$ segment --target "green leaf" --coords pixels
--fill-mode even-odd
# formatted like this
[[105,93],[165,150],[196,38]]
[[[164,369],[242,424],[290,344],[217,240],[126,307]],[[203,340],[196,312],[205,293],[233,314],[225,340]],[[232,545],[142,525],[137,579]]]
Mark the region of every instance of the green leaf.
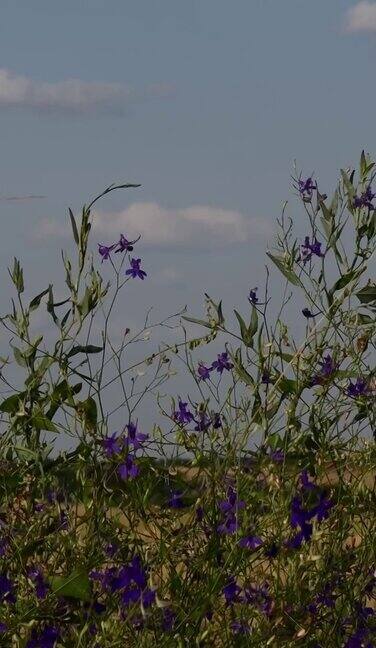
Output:
[[56,595],[77,599],[85,602],[90,600],[91,594],[90,580],[87,573],[84,571],[75,570],[70,575],[65,577],[61,576],[54,576],[49,579],[52,590]]
[[23,394],[15,394],[5,399],[0,405],[0,410],[14,415],[19,408],[19,402],[22,397]]
[[294,271],[287,266],[285,260],[281,257],[273,255],[267,251],[267,255],[273,262],[290,283],[296,286],[303,287],[303,285],[301,281]]
[[25,368],[27,367],[27,363],[21,350],[16,347],[11,345],[13,349],[15,359],[18,365]]
[[376,284],[372,284],[370,283],[364,287],[359,291],[356,294],[359,300],[362,304],[367,304],[375,301],[376,299]]
[[291,379],[285,378],[287,377],[283,376],[276,380],[276,388],[278,388],[282,393],[287,394],[294,394],[298,393],[298,385],[297,381]]
[[39,430],[45,430],[53,432],[58,432],[58,431],[56,427],[49,418],[48,418],[42,414],[36,414],[36,415],[32,417],[32,422],[36,429]]
[[186,320],[186,321],[200,325],[210,329],[212,328],[212,325],[207,322],[203,320],[193,318],[185,316],[182,316],[182,319]]
[[53,291],[52,289],[53,287],[50,283],[48,290],[48,295],[47,310],[48,312],[52,317],[55,323],[55,324],[59,325],[59,321],[55,313],[54,306],[53,295]]
[[75,221],[74,216],[70,208],[69,209],[69,214],[73,232],[74,239],[77,245],[79,245],[79,236],[77,226]]
[[48,287],[47,289],[42,292],[32,299],[29,305],[29,310],[31,311],[35,311],[33,310],[37,309],[40,304],[42,297],[48,293],[49,291]]
[[97,421],[97,406],[95,401],[92,397],[88,397],[85,401],[79,401],[76,405],[76,410],[78,414],[82,416],[87,427],[91,429],[95,428]]
[[67,355],[67,358],[71,357],[79,353],[93,354],[101,352],[104,348],[92,345],[80,346],[82,345],[77,345],[73,347]]
[[234,363],[234,367],[235,371],[239,377],[243,382],[249,386],[253,387],[255,386],[255,382],[253,378],[247,371],[243,365],[242,360],[241,354],[241,350],[239,348],[234,356],[230,354],[232,359]]
[[333,286],[330,291],[331,295],[332,295],[337,291],[342,289],[347,285],[353,280],[359,277],[361,273],[355,270],[353,270],[343,275],[337,280]]

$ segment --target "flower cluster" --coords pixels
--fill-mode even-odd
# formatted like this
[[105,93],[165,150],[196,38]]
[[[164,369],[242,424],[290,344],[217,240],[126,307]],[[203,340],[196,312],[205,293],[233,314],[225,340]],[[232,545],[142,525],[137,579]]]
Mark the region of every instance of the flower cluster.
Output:
[[[291,505],[290,525],[294,529],[298,529],[297,533],[290,539],[286,543],[287,546],[293,548],[300,548],[304,540],[309,541],[312,535],[313,529],[312,520],[315,516],[319,523],[328,517],[330,509],[334,506],[333,501],[327,498],[324,492],[320,491],[319,487],[313,482],[309,480],[308,472],[305,469],[300,476],[301,491],[299,495],[295,495],[292,500]],[[316,497],[316,504],[310,508],[305,507],[303,501],[304,495],[311,491]]]
[[313,191],[317,189],[317,184],[313,182],[312,177],[308,177],[306,180],[298,179],[298,183],[296,188],[297,188],[303,200],[308,202],[312,199]]
[[225,369],[229,371],[234,365],[230,362],[227,351],[217,355],[217,360],[214,361],[210,367],[206,367],[203,363],[199,363],[198,369],[197,373],[198,373],[200,379],[205,381],[210,378],[210,373],[215,370],[219,373],[222,374]]
[[145,608],[150,607],[155,601],[155,591],[148,587],[147,582],[147,573],[141,562],[140,558],[136,555],[129,563],[119,568],[114,567],[110,567],[102,571],[93,570],[89,575],[92,581],[97,581],[101,587],[101,593],[115,594],[119,595],[122,606],[127,607],[136,604],[141,604]]
[[[135,243],[139,240],[139,237],[133,241],[128,241],[122,233],[118,242],[110,245],[98,244],[98,251],[102,259],[102,261],[110,259],[110,255],[112,251],[119,252],[131,252]],[[136,259],[132,258],[130,262],[130,268],[126,270],[125,274],[130,276],[133,278],[139,278],[143,280],[147,274],[140,266],[141,262],[140,258]]]
[[195,416],[188,408],[188,403],[180,400],[178,402],[178,409],[173,412],[173,419],[179,424],[183,426],[192,422],[192,421],[196,424],[193,431],[204,432],[208,430],[211,425],[215,429],[222,427],[221,415],[217,412],[213,412],[210,416],[197,405]]
[[[119,464],[117,469],[119,477],[123,480],[134,479],[139,473],[139,469],[135,461],[135,453],[149,437],[149,436],[138,431],[137,424],[130,422],[125,428],[122,436],[116,436],[116,432],[111,435],[106,437],[102,442],[102,446],[108,459],[114,456],[121,458],[122,463]],[[125,429],[128,433],[125,435]]]

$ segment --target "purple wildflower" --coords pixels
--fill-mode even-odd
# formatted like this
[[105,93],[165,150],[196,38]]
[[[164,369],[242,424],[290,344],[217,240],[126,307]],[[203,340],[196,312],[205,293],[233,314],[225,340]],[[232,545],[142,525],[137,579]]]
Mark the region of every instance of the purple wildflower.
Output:
[[250,634],[251,630],[251,629],[248,623],[244,621],[238,620],[234,620],[230,625],[231,630],[236,634]]
[[171,631],[174,627],[176,620],[176,616],[172,609],[170,608],[164,608],[163,610],[163,614],[162,627],[165,632],[167,632]]
[[281,449],[277,449],[272,451],[271,451],[269,455],[271,460],[277,463],[281,463],[284,462],[285,458],[285,453]]
[[5,555],[8,544],[8,540],[5,538],[1,538],[0,541],[0,557],[4,556]]
[[116,543],[112,542],[109,542],[105,547],[105,549],[104,549],[107,556],[112,557],[115,555],[119,548],[119,547]]
[[258,303],[258,298],[256,294],[256,293],[258,289],[256,286],[255,288],[251,289],[249,295],[248,300],[254,305]]
[[3,602],[15,603],[16,599],[14,593],[14,584],[4,573],[0,573],[0,603]]
[[212,422],[211,418],[209,416],[206,412],[200,411],[198,413],[198,420],[197,418],[195,419],[196,425],[194,429],[195,431],[204,432],[209,428]]
[[223,589],[223,593],[225,597],[226,603],[228,605],[241,600],[239,596],[241,592],[241,588],[237,585],[234,577],[230,577],[230,578]]
[[218,429],[222,427],[222,422],[220,413],[214,413],[213,416],[212,420],[212,424],[214,429]]
[[40,567],[30,567],[27,572],[30,579],[34,584],[36,589],[36,594],[38,599],[43,599],[46,597],[49,590],[49,585],[45,580],[42,571]]
[[321,370],[316,374],[312,377],[311,386],[317,385],[321,384],[331,377],[333,373],[335,373],[338,368],[338,364],[334,362],[333,358],[328,353],[319,363],[321,366]]
[[121,233],[119,242],[117,243],[118,247],[119,248],[115,250],[115,253],[120,252],[129,252],[133,251],[133,246],[135,242],[136,244],[137,239],[133,241],[128,241],[123,234],[122,235]]
[[111,457],[112,455],[120,453],[122,448],[122,439],[116,436],[116,431],[111,436],[107,437],[101,442],[107,456],[107,457]]
[[109,259],[110,255],[111,251],[117,246],[115,244],[108,246],[102,244],[98,244],[98,251],[102,258],[102,262]]
[[175,491],[171,491],[170,496],[168,502],[168,506],[172,508],[178,509],[186,507],[182,499],[182,493],[179,489]]
[[54,648],[56,642],[59,638],[60,634],[57,628],[52,626],[47,626],[39,635],[35,628],[32,630],[31,637],[27,643],[25,648]]
[[366,190],[366,191],[362,193],[360,197],[359,196],[355,196],[353,204],[354,208],[359,208],[366,207],[370,210],[376,209],[372,203],[372,201],[376,194],[372,193],[371,186],[369,185]]
[[132,267],[127,270],[126,271],[125,275],[131,275],[133,279],[134,278],[138,277],[143,280],[145,276],[147,276],[146,272],[140,269],[141,259],[136,259],[132,258],[130,262],[131,266]]
[[187,409],[187,402],[183,402],[179,399],[178,405],[179,409],[178,410],[174,412],[173,416],[175,421],[183,425],[186,423],[190,423],[194,418],[193,414],[188,410]]
[[333,500],[328,499],[323,493],[320,495],[320,499],[318,503],[312,510],[313,514],[317,517],[317,521],[320,522],[325,519],[328,518],[330,509],[334,506]]
[[145,441],[149,438],[149,435],[144,433],[138,432],[137,427],[138,423],[134,424],[135,423],[130,422],[126,427],[128,431],[128,436],[123,440],[127,448],[132,445],[135,450],[140,448]]
[[210,378],[210,372],[212,371],[212,367],[208,368],[202,363],[199,363],[198,369],[197,372],[201,380],[205,381]]
[[213,362],[211,368],[216,370],[221,374],[223,373],[224,369],[230,370],[234,365],[230,362],[228,356],[228,352],[223,352],[223,353],[217,355],[217,360]]
[[305,468],[300,475],[299,479],[302,486],[304,490],[315,490],[317,487],[315,483],[310,481],[309,480],[309,476],[307,471]]
[[245,599],[246,602],[253,605],[259,609],[265,616],[269,616],[272,610],[273,605],[273,601],[270,595],[269,590],[269,586],[267,582],[263,583],[265,584],[255,587],[249,586],[244,589]]
[[233,534],[237,530],[239,525],[238,518],[238,511],[245,508],[245,503],[243,500],[239,500],[236,491],[230,486],[227,492],[228,500],[224,500],[219,503],[219,507],[223,517],[221,524],[217,528],[218,533],[223,534]]
[[134,479],[139,474],[139,470],[138,466],[134,463],[134,458],[132,455],[128,454],[123,463],[119,465],[117,470],[119,477],[123,480]]
[[248,535],[240,539],[238,543],[241,548],[245,548],[254,550],[263,545],[263,542],[261,538],[257,536]]
[[315,255],[319,257],[324,257],[325,253],[321,251],[321,244],[315,237],[311,243],[308,236],[306,236],[304,244],[301,245],[302,251],[302,255],[303,265],[311,259],[312,255]]
[[368,394],[369,390],[368,384],[367,383],[363,378],[359,377],[358,377],[355,384],[354,384],[350,381],[349,385],[346,391],[347,395],[351,397],[353,397],[364,396]]
[[310,201],[312,197],[313,193],[313,190],[317,189],[317,184],[313,182],[312,177],[309,177],[305,180],[299,179],[298,182],[298,186],[297,188],[302,198],[306,201]]
[[265,369],[262,374],[261,376],[261,380],[262,384],[269,384],[271,383],[271,379],[270,372],[268,369]]
[[6,624],[2,622],[0,622],[0,633],[4,633],[7,632],[8,628]]

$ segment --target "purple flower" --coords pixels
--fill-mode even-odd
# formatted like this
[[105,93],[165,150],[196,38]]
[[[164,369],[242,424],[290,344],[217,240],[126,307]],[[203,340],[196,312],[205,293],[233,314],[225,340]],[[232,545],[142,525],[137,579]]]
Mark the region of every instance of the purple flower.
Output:
[[14,584],[4,573],[0,573],[0,603],[3,602],[15,603],[16,599],[14,593]]
[[98,251],[102,258],[102,262],[110,258],[110,254],[111,252],[116,246],[115,244],[108,246],[102,244],[98,244]]
[[211,367],[212,369],[216,369],[221,375],[224,370],[225,369],[230,370],[234,365],[229,361],[228,356],[228,352],[223,352],[223,353],[217,355],[217,360],[213,362]]
[[237,585],[234,577],[230,577],[230,578],[223,589],[223,593],[225,597],[226,603],[228,605],[232,603],[237,602],[240,600],[239,596],[242,589]]
[[27,572],[30,579],[34,583],[36,590],[36,594],[38,599],[43,599],[46,597],[49,590],[49,585],[44,579],[42,571],[40,567],[30,567]]
[[372,193],[371,186],[369,185],[366,190],[366,191],[362,193],[360,197],[356,196],[355,196],[353,204],[354,208],[359,208],[366,207],[371,210],[375,209],[372,203],[372,201],[374,198],[376,194]]
[[107,456],[107,457],[111,457],[112,455],[120,453],[122,448],[122,439],[116,436],[116,431],[111,436],[107,437],[101,442]]
[[214,413],[212,420],[212,424],[214,429],[218,429],[222,427],[222,424],[221,417],[220,413]]
[[265,369],[262,374],[261,379],[262,384],[269,384],[271,383],[271,379],[270,372],[268,369]]
[[145,276],[147,276],[146,272],[140,269],[141,259],[136,259],[132,258],[130,262],[131,264],[131,268],[127,269],[125,275],[131,275],[133,279],[134,278],[138,277],[143,280]]
[[309,177],[305,180],[299,179],[298,182],[298,186],[297,188],[299,192],[303,199],[304,200],[308,201],[312,198],[313,192],[313,190],[317,189],[317,184],[313,182],[312,177]]
[[6,624],[2,622],[0,622],[0,633],[4,633],[7,632],[8,628]]
[[321,371],[314,375],[311,382],[311,386],[322,384],[326,380],[331,377],[333,373],[337,370],[338,364],[334,362],[333,358],[328,353],[319,363],[321,366]]
[[104,549],[107,556],[112,557],[115,555],[119,548],[117,544],[113,542],[109,542],[105,547],[105,549]]
[[367,383],[363,378],[359,377],[358,377],[355,384],[354,384],[350,381],[349,385],[346,391],[347,395],[351,397],[366,396],[369,392],[369,388]]
[[182,493],[179,489],[175,491],[171,491],[170,496],[168,502],[168,506],[172,508],[178,509],[186,507],[182,499]]
[[210,372],[212,371],[212,367],[208,368],[202,363],[199,363],[198,369],[197,372],[201,380],[205,381],[210,378]]
[[1,538],[0,541],[0,557],[5,555],[8,544],[8,540],[5,538]]
[[167,632],[171,631],[174,627],[176,621],[176,617],[175,613],[170,609],[172,608],[164,608],[163,611],[163,615],[162,626],[163,630]]
[[198,413],[198,420],[197,418],[195,419],[196,425],[194,429],[196,431],[204,432],[205,431],[209,428],[212,422],[211,418],[210,418],[206,412],[200,411]]
[[219,507],[223,517],[222,522],[217,528],[218,533],[223,534],[233,534],[237,530],[239,525],[238,520],[238,511],[245,508],[245,503],[243,500],[239,500],[236,491],[230,486],[227,492],[227,500],[224,500],[219,503]]
[[234,620],[230,625],[231,630],[236,634],[250,634],[251,630],[251,629],[248,623],[244,621],[238,620]]
[[238,543],[241,548],[245,548],[254,550],[263,545],[263,542],[260,537],[256,536],[249,535],[240,539]]
[[321,244],[315,237],[311,243],[310,243],[308,235],[307,237],[306,235],[304,244],[301,245],[302,251],[302,255],[303,265],[311,259],[312,255],[315,255],[319,257],[324,257],[325,253],[321,251]]
[[133,251],[133,247],[134,243],[136,243],[138,239],[137,239],[133,241],[128,241],[123,234],[122,235],[121,233],[119,242],[117,243],[118,247],[119,248],[115,250],[115,253],[120,252],[129,252]]
[[129,454],[128,455],[122,464],[119,465],[117,470],[119,477],[123,480],[134,479],[139,474],[139,470],[138,466],[134,463],[134,457]]
[[264,584],[256,587],[251,586],[244,588],[245,600],[248,604],[251,604],[258,608],[264,615],[269,616],[272,610],[273,604],[272,598],[269,593],[269,588],[268,583],[265,582]]
[[299,479],[302,486],[304,490],[315,490],[317,487],[315,483],[310,481],[309,480],[309,476],[307,471],[305,468],[300,475]]
[[187,409],[187,402],[183,402],[179,399],[178,405],[179,409],[178,410],[174,412],[173,416],[175,421],[183,425],[186,423],[190,423],[194,418],[193,414],[188,410]]
[[285,452],[280,449],[278,449],[271,452],[270,451],[270,455],[269,455],[273,462],[280,463],[284,462],[285,458]]
[[256,294],[256,293],[258,289],[256,286],[255,288],[251,289],[249,295],[248,300],[254,305],[258,303],[258,298]]
[[130,422],[126,427],[128,431],[128,436],[123,440],[127,448],[132,445],[135,450],[140,448],[145,441],[149,438],[149,435],[142,433],[137,431],[137,427],[138,423],[134,424],[135,423]]
[[334,505],[333,501],[329,499],[323,493],[320,495],[320,499],[318,503],[312,510],[313,514],[317,517],[317,521],[320,522],[325,519],[329,516],[329,511]]
[[60,634],[57,628],[51,626],[47,626],[39,635],[35,628],[31,633],[31,637],[27,643],[25,648],[54,648],[56,642],[59,638]]

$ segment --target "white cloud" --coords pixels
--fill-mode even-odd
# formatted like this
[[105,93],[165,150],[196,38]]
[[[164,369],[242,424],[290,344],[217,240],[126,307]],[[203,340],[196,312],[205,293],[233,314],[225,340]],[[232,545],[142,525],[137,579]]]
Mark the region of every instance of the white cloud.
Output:
[[360,2],[359,2],[353,7],[348,10],[346,15],[345,24],[346,31],[350,32],[367,31],[376,31],[376,3],[365,0]]
[[172,87],[167,84],[154,84],[139,91],[120,83],[87,82],[77,79],[70,79],[53,83],[36,81],[23,76],[17,75],[6,69],[0,67],[0,107],[19,107],[48,112],[60,112],[78,114],[104,113],[123,114],[128,105],[132,102],[154,97],[165,97],[171,95]]
[[237,211],[199,205],[178,209],[164,208],[156,203],[145,203],[141,202],[132,204],[126,209],[120,212],[111,213],[98,211],[93,214],[93,228],[95,233],[102,236],[104,243],[118,237],[121,232],[129,239],[134,238],[141,234],[142,245],[149,245],[203,247],[213,247],[242,242],[256,238],[264,238],[272,234],[273,230],[272,225],[261,218],[248,217]]

